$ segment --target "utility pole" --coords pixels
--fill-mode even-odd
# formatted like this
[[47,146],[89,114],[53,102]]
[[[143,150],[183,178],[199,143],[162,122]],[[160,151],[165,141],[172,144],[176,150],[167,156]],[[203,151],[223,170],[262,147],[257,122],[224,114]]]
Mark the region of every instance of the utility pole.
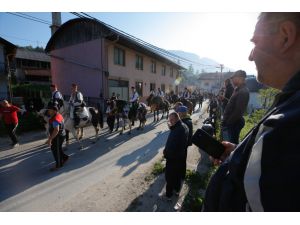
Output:
[[61,25],[61,13],[59,12],[52,12],[52,25],[50,26],[51,30],[51,34],[52,36]]

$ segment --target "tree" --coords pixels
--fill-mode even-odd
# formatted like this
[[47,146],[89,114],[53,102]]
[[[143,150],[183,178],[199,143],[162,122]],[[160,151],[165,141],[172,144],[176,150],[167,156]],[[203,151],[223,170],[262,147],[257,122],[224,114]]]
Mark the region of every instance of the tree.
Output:
[[262,105],[263,109],[269,109],[272,104],[276,95],[280,92],[279,90],[272,88],[269,88],[265,89],[260,89],[259,92],[259,98]]
[[188,73],[189,72],[192,74],[194,74],[194,69],[192,64],[190,64],[188,69]]

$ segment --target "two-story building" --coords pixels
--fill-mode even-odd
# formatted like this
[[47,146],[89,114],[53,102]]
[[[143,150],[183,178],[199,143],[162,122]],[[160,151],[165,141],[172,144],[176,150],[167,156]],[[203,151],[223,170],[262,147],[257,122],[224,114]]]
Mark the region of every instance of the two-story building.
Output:
[[14,62],[15,71],[15,75],[18,82],[27,83],[50,84],[51,80],[50,62],[50,58],[46,53],[42,52],[31,50],[24,48],[18,48],[16,54]]
[[10,92],[9,90],[11,85],[10,78],[11,80],[10,73],[10,65],[16,53],[16,49],[17,47],[15,45],[0,37],[0,99],[7,99],[11,100],[10,97]]
[[219,92],[223,85],[224,81],[232,76],[233,72],[221,73],[223,74],[216,72],[218,73],[203,73],[199,75],[199,88],[203,91],[217,94]]
[[60,91],[66,96],[70,95],[72,83],[77,83],[84,96],[90,98],[87,100],[96,100],[101,92],[107,99],[114,92],[120,95],[121,99],[128,100],[131,94],[130,87],[134,86],[141,96],[145,97],[149,95],[151,90],[159,88],[166,92],[173,90],[178,92],[178,87],[175,81],[184,68],[162,55],[154,48],[131,36],[115,29],[106,24],[98,21],[85,18],[78,18],[67,21],[59,28],[50,39],[45,50],[51,57],[51,67],[52,81],[57,84]]

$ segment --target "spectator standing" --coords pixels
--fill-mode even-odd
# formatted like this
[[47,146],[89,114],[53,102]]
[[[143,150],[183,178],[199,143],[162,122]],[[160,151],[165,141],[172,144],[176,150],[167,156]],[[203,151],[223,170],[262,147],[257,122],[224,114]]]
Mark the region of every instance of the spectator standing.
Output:
[[224,113],[225,108],[228,103],[229,100],[233,93],[234,89],[234,88],[230,80],[231,79],[226,79],[224,83],[225,83],[225,91],[222,102],[222,109]]
[[180,106],[179,108],[178,106],[177,113],[178,113],[181,120],[188,128],[189,132],[188,133],[188,141],[187,145],[185,149],[184,156],[182,164],[182,173],[181,179],[184,180],[186,175],[186,167],[187,155],[187,151],[189,146],[193,146],[192,145],[193,125],[192,120],[189,114],[188,113],[188,108],[185,106]]
[[222,124],[222,132],[223,140],[233,143],[237,144],[239,141],[240,130],[244,127],[245,123],[243,115],[246,111],[249,100],[249,91],[247,87],[245,82],[246,76],[246,72],[242,70],[238,70],[233,74],[231,78],[232,82],[235,87],[234,91],[226,107],[223,115]]
[[16,130],[18,126],[18,117],[17,112],[22,111],[22,109],[18,108],[18,107],[11,104],[6,100],[4,100],[1,102],[0,115],[2,117],[3,117],[4,124],[8,133],[9,137],[11,138],[12,142],[11,144],[13,148],[19,146],[19,142],[17,137],[16,134]]
[[64,153],[62,149],[62,145],[64,141],[65,137],[64,122],[64,120],[62,116],[58,111],[58,107],[54,105],[48,107],[48,114],[50,118],[49,121],[49,133],[50,135],[46,143],[50,146],[53,155],[56,163],[54,167],[49,170],[53,171],[57,170],[62,167],[67,160],[68,160],[69,156]]
[[183,162],[186,147],[188,144],[188,136],[189,132],[187,126],[180,120],[179,116],[175,111],[169,115],[169,123],[170,131],[163,154],[166,159],[166,168],[165,172],[166,186],[166,196],[168,200],[171,200],[172,195],[174,190],[176,195],[179,195],[181,185],[181,181],[182,173],[181,175],[182,167],[182,160]]
[[204,211],[251,211],[294,212],[300,212],[300,184],[299,180],[300,168],[299,164],[300,158],[299,146],[300,122],[300,57],[299,53],[300,45],[300,12],[266,12],[259,15],[253,36],[251,40],[254,44],[248,60],[256,62],[257,76],[258,81],[270,87],[281,90],[268,112],[249,133],[238,146],[228,142],[223,142],[226,151],[219,161],[222,163],[210,181],[205,194]]

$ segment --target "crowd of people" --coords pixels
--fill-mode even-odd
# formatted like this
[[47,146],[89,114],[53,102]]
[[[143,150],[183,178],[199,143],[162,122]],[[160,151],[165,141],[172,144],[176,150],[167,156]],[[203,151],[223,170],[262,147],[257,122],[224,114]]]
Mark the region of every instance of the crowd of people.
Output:
[[[246,110],[249,99],[249,91],[245,85],[246,72],[242,70],[236,71],[231,78],[225,81],[223,90],[216,96],[211,94],[208,108],[209,118],[213,121],[220,115],[223,144],[225,150],[222,156],[214,161],[220,166],[212,177],[206,190],[203,211],[299,211],[299,196],[300,183],[298,179],[300,154],[298,150],[299,129],[298,122],[300,118],[300,71],[300,13],[287,12],[283,13],[278,12],[274,13],[260,13],[251,41],[255,44],[248,59],[256,64],[258,74],[257,80],[266,85],[281,90],[268,112],[239,144],[239,138],[240,132],[245,123],[243,116]],[[193,133],[193,125],[187,107],[179,103],[169,117],[168,123],[170,131],[163,153],[166,160],[165,176],[166,180],[166,192],[165,196],[169,202],[173,195],[178,195],[185,176],[187,155]],[[63,98],[56,85],[52,85],[52,102],[48,105],[49,125],[49,135],[47,142],[51,149],[57,165],[50,170],[56,170],[63,166],[69,157],[62,150],[62,143],[64,139],[64,119],[59,111],[62,106]],[[10,138],[14,147],[20,144],[15,132],[18,125],[18,119],[17,114],[21,109],[3,100],[1,104],[0,113]],[[73,115],[76,128],[79,122],[78,113],[79,109],[85,105],[82,93],[78,91],[78,86],[73,84],[69,104],[74,107]],[[112,122],[115,108],[113,103],[120,96],[113,94],[106,110],[110,132],[114,127]],[[130,99],[131,107],[139,107],[139,95],[133,86]],[[175,93],[165,94],[159,87],[157,91],[151,89],[151,94],[172,100]],[[193,95],[187,88],[177,98],[191,99]],[[103,111],[104,105],[99,105]]]

